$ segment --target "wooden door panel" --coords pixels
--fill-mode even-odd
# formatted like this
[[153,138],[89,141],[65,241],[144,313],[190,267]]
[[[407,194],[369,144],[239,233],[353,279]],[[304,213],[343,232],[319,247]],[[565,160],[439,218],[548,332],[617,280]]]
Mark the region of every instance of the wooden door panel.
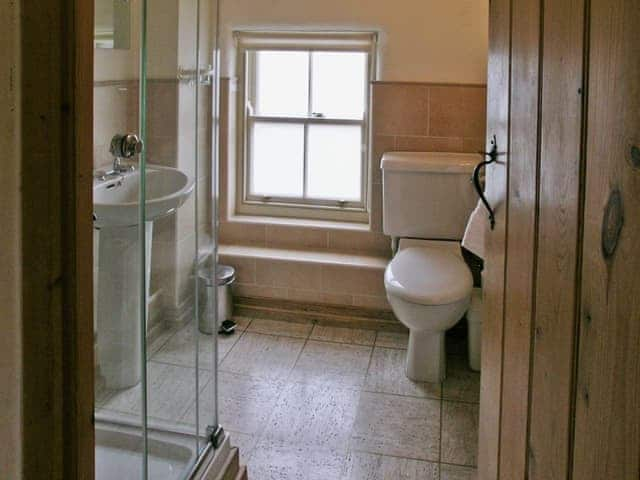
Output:
[[[479,437],[479,479],[496,479],[498,474],[501,400],[504,283],[506,221],[507,217],[506,206],[507,155],[501,155],[498,162],[487,167],[486,176],[486,195],[489,202],[495,208],[496,220],[495,230],[491,231],[487,228],[485,251],[486,262],[483,278],[483,291],[485,310],[485,316],[483,321],[481,393]],[[487,136],[496,135],[499,152],[508,152],[509,131],[510,10],[510,0],[493,0],[490,4],[490,40],[488,70],[487,112]]]
[[510,147],[509,165],[507,254],[505,287],[504,328],[504,363],[502,393],[500,468],[500,478],[511,480],[525,478],[526,467],[531,333],[533,305],[533,283],[535,263],[537,182],[538,166],[538,120],[541,0],[512,0],[511,112]]
[[[584,253],[582,267],[582,298],[576,407],[573,478],[636,480],[640,477],[640,257],[640,158],[633,160],[632,147],[640,148],[640,18],[640,6],[637,0],[591,0],[591,10],[589,102],[585,207]],[[616,190],[620,193],[624,221],[617,246],[610,256],[604,254],[602,242],[602,228],[606,205]]]

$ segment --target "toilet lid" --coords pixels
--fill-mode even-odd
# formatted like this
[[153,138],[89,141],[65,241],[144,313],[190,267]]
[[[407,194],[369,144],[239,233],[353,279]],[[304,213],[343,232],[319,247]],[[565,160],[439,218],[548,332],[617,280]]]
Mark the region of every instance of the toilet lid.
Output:
[[438,249],[423,247],[411,247],[400,251],[389,264],[385,272],[385,285],[388,293],[412,303],[427,305],[442,305],[454,303],[467,297],[471,294],[473,286],[473,280],[470,270],[461,258],[449,252]]

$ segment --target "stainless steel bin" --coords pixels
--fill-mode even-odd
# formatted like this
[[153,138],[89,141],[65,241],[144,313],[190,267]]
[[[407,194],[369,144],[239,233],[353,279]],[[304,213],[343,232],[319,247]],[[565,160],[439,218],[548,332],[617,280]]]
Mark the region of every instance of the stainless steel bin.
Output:
[[216,282],[213,281],[211,269],[206,267],[201,267],[198,272],[199,304],[199,329],[202,333],[209,334],[214,333],[218,329],[214,326],[215,314],[214,316],[216,295],[214,295],[213,288],[217,288],[217,311],[218,325],[225,320],[231,319],[233,314],[233,300],[231,290],[231,286],[235,279],[235,268],[225,265],[218,265],[216,271]]

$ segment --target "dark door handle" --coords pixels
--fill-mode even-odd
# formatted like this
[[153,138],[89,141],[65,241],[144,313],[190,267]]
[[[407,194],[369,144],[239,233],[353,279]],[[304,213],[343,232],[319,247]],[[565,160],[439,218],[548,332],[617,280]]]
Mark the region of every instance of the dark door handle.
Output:
[[491,141],[492,149],[488,152],[478,152],[489,159],[480,162],[475,168],[473,174],[473,183],[477,193],[488,212],[488,216],[491,230],[493,230],[495,226],[495,214],[493,209],[486,198],[480,182],[480,176],[482,169],[488,165],[497,161],[498,153],[496,136],[494,135]]

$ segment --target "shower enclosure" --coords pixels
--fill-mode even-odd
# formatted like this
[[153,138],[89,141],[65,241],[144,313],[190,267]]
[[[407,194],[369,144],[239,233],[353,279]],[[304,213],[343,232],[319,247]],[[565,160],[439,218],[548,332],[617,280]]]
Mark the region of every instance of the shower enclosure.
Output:
[[193,0],[95,0],[94,169],[94,306],[95,357],[96,479],[128,478],[161,479],[189,478],[204,454],[218,447],[224,435],[217,423],[217,336],[198,332],[198,319],[204,315],[216,316],[216,309],[207,309],[207,296],[216,292],[197,283],[204,267],[215,273],[216,164],[218,2]]

